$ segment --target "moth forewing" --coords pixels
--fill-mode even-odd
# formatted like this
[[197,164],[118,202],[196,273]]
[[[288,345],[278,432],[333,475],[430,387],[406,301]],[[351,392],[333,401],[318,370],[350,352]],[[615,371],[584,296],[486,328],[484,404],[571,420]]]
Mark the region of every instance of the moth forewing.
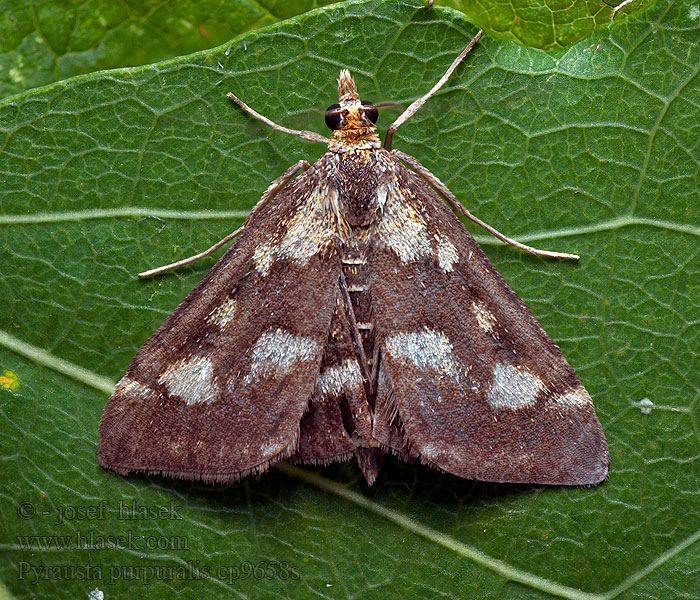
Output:
[[396,275],[370,277],[378,344],[381,348],[374,430],[375,439],[397,452],[419,457],[423,462],[462,477],[491,481],[572,484],[594,484],[607,477],[608,449],[589,395],[555,343],[549,338],[525,304],[506,283],[477,243],[431,187],[396,161],[397,181],[387,196],[383,218],[402,223],[400,240],[389,226],[379,227],[368,255],[369,273]]
[[[256,214],[235,243],[139,351],[108,404],[100,425],[100,464],[123,473],[136,470],[208,481],[229,481],[266,469],[270,464],[297,453],[300,424],[313,394],[336,300],[340,258],[337,237],[333,235],[333,219],[317,223],[314,208],[319,201],[317,173],[303,173]],[[299,233],[324,228],[328,234],[302,242]]]
[[238,239],[137,354],[108,403],[100,425],[99,463],[120,473],[140,471],[222,483],[260,472],[283,458],[317,465],[355,457],[368,483],[374,482],[386,451],[465,477],[484,480],[562,484],[595,484],[607,476],[608,449],[592,403],[579,379],[521,299],[513,292],[436,190],[457,210],[462,206],[440,181],[412,157],[389,149],[391,134],[441,86],[478,39],[480,32],[449,68],[445,76],[390,126],[384,149],[376,133],[377,107],[361,100],[349,71],[342,70],[338,81],[339,101],[325,113],[332,137],[280,127],[230,94],[242,109],[281,131],[328,143],[329,149],[312,167],[302,160],[273,182],[239,232]]

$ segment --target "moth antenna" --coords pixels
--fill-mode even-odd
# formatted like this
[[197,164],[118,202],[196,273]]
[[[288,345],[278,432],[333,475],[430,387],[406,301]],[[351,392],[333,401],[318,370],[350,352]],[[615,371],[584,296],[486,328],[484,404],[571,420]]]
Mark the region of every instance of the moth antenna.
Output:
[[417,159],[398,150],[394,149],[391,152],[412,168],[412,169],[439,192],[452,208],[456,212],[466,217],[486,230],[499,240],[535,255],[576,260],[580,259],[579,255],[538,249],[521,243],[513,239],[506,236],[491,226],[469,212],[454,194],[433,174],[420,163]]
[[417,112],[420,107],[444,85],[458,65],[471,50],[481,37],[483,30],[479,30],[475,36],[453,62],[444,74],[428,93],[414,101],[392,124],[387,131],[384,146],[387,150],[391,149],[393,135],[400,125],[401,125]]
[[243,231],[244,227],[241,227],[232,232],[222,239],[206,250],[197,254],[170,264],[151,269],[138,274],[138,278],[145,278],[176,268],[189,264],[212,254],[219,248],[238,235]]
[[209,255],[241,233],[250,219],[276,195],[281,190],[285,187],[299,169],[306,171],[312,166],[307,161],[302,159],[290,167],[279,177],[273,181],[261,198],[251,211],[243,226],[228,235],[208,249],[200,253],[173,263],[152,269],[138,274],[138,278],[145,278],[176,268],[189,264]]
[[250,107],[232,93],[228,93],[227,96],[242,108],[246,112],[252,116],[262,121],[274,129],[291,135],[296,135],[308,141],[330,144],[331,140],[317,133],[304,130],[295,130],[277,124],[259,113]]

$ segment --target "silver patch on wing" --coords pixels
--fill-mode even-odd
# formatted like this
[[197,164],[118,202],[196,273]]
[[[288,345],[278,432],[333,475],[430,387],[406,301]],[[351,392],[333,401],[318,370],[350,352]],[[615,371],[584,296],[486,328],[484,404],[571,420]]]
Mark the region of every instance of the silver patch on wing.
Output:
[[159,379],[159,383],[164,384],[169,393],[180,397],[189,405],[202,402],[210,402],[216,399],[219,394],[218,386],[214,382],[212,361],[202,356],[193,356],[179,361],[168,367]]
[[212,310],[207,316],[205,320],[209,323],[222,329],[235,317],[237,301],[232,298],[227,297],[220,305]]
[[244,380],[245,384],[273,375],[282,375],[289,371],[295,363],[313,359],[319,354],[319,345],[313,338],[293,335],[279,328],[275,330],[268,330],[258,338],[251,351],[251,364],[250,371]]
[[553,402],[564,405],[571,408],[579,408],[585,406],[592,405],[592,401],[587,391],[582,386],[569,391],[564,394],[557,394],[552,399]]
[[321,372],[317,386],[320,397],[331,397],[339,395],[343,391],[350,391],[354,389],[363,389],[363,380],[360,368],[356,359],[346,359],[342,364],[326,368]]
[[532,406],[535,402],[537,396],[544,387],[541,379],[527,370],[526,368],[498,363],[494,369],[491,386],[487,393],[487,400],[491,406],[498,409],[503,408],[518,409]]
[[389,337],[385,341],[385,349],[393,358],[405,359],[413,363],[418,369],[423,370],[431,369],[456,377],[457,369],[453,351],[453,346],[445,334],[425,327],[423,331],[408,333],[402,333]]
[[383,213],[377,224],[376,231],[378,238],[385,246],[393,251],[403,264],[419,260],[426,257],[432,257],[436,259],[441,269],[446,272],[452,271],[459,258],[457,249],[445,235],[438,233],[429,237],[426,218],[415,209],[412,202],[406,198],[406,194],[413,195],[409,189],[400,187],[393,181],[387,184],[383,184],[378,191],[378,197],[380,192],[386,199]]
[[274,239],[259,246],[254,252],[253,259],[257,271],[263,276],[268,276],[272,263],[281,258],[285,258],[294,261],[300,265],[306,265],[312,257],[323,251],[337,241],[338,226],[337,219],[337,193],[335,189],[325,184],[317,187],[303,204],[282,227],[285,231],[281,239]]

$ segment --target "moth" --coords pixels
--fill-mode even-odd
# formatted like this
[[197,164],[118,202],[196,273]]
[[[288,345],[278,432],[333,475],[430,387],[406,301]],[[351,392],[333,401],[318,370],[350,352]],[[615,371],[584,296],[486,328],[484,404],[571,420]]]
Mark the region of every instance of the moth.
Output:
[[209,482],[229,482],[264,471],[280,460],[323,465],[355,458],[368,484],[374,483],[386,452],[473,480],[558,484],[595,484],[606,478],[609,459],[606,441],[588,393],[563,355],[454,214],[466,215],[508,243],[538,254],[578,258],[574,255],[537,250],[511,240],[471,215],[457,198],[414,158],[391,148],[392,133],[441,87],[478,40],[480,31],[428,93],[413,103],[389,128],[383,147],[377,132],[378,106],[360,99],[351,73],[342,69],[338,82],[339,100],[324,115],[333,137],[281,127],[229,94],[242,109],[278,130],[328,144],[328,151],[312,165],[302,159],[272,183],[241,228],[202,254],[143,274],[150,275],[208,254],[233,237],[239,238],[138,352],[108,403],[99,427],[99,464],[122,474],[137,471]]

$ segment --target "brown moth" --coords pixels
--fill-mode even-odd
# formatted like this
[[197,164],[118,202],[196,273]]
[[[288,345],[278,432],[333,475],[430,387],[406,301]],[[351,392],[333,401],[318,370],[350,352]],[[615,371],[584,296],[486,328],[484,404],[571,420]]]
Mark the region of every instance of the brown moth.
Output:
[[[100,425],[99,464],[123,474],[135,471],[213,482],[230,482],[284,460],[322,465],[355,457],[369,485],[375,480],[386,451],[468,479],[555,484],[595,484],[606,478],[609,459],[606,441],[589,396],[571,367],[519,297],[515,294],[453,212],[468,216],[505,241],[540,255],[578,257],[537,250],[512,241],[469,214],[451,192],[414,158],[390,148],[393,132],[441,87],[481,35],[480,31],[430,92],[412,104],[389,128],[383,148],[376,132],[377,106],[361,100],[348,70],[340,71],[339,102],[328,109],[325,121],[333,131],[332,138],[278,126],[230,95],[245,111],[282,131],[327,144],[329,149],[314,165],[300,160],[271,185],[240,229],[198,257],[209,253],[236,235],[238,239],[136,355],[107,405]],[[149,275],[198,258],[194,257],[142,274]]]

